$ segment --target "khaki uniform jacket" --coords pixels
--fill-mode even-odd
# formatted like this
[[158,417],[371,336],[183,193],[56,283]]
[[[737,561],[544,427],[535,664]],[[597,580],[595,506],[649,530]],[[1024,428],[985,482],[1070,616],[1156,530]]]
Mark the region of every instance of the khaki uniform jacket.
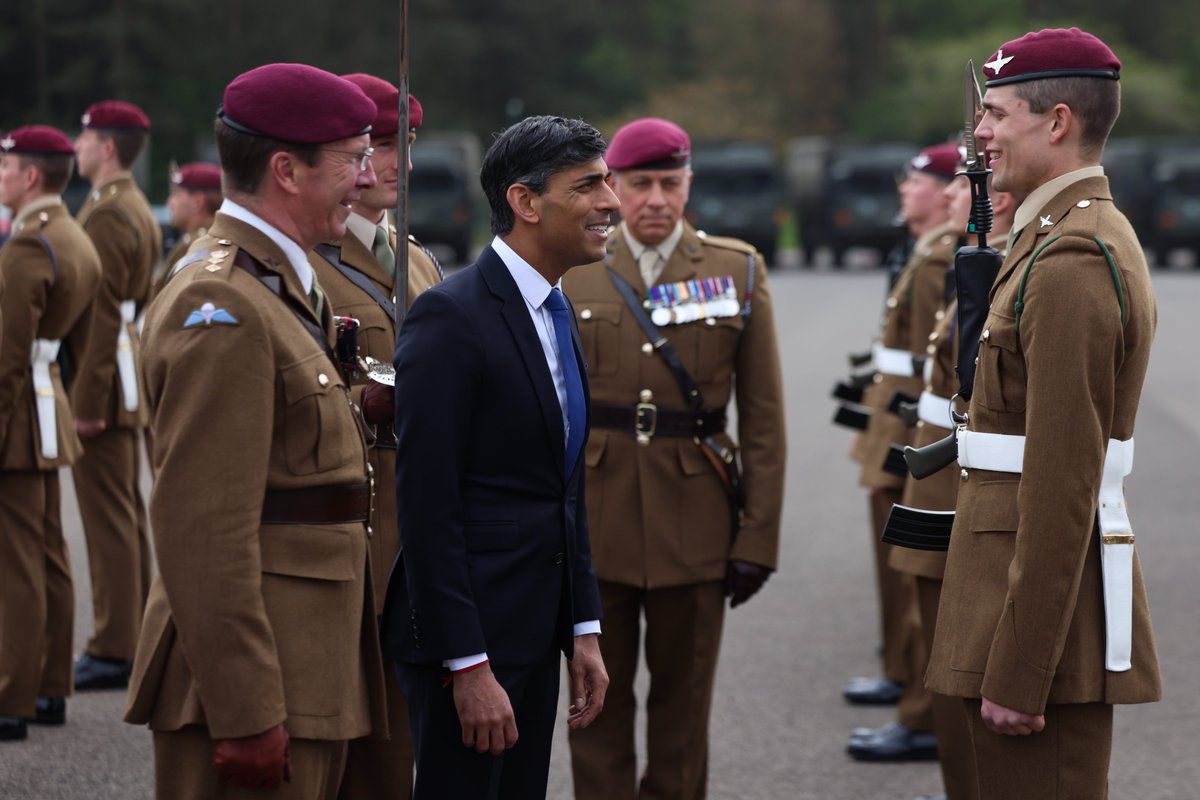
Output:
[[[342,274],[320,255],[312,253],[308,258],[335,315],[353,317],[359,321],[359,347],[362,358],[369,356],[386,364],[391,363],[395,348],[396,326],[393,317],[369,295]],[[382,434],[391,439],[391,447],[379,446],[378,438],[372,442],[369,453],[376,489],[370,542],[376,611],[381,614],[390,571],[400,546],[396,512],[395,479],[395,441],[390,425]],[[348,232],[339,245],[341,262],[366,276],[388,298],[395,299],[395,280],[358,238]],[[408,249],[408,307],[421,292],[440,282],[440,276],[434,261],[416,241],[410,238]],[[351,388],[351,397],[357,406],[368,379],[365,374],[360,374]]]
[[35,339],[59,339],[74,359],[83,348],[90,328],[93,303],[101,281],[100,260],[93,243],[63,205],[47,208],[22,221],[0,253],[0,271],[5,289],[0,301],[0,314],[3,320],[3,347],[0,351],[0,470],[51,470],[74,463],[83,452],[57,362],[52,362],[49,368],[55,399],[58,458],[51,460],[43,458],[31,374],[31,350]]
[[[127,412],[124,407],[116,360],[118,334],[121,326],[120,305],[125,300],[135,300],[140,310],[149,298],[151,272],[161,256],[162,236],[147,200],[128,173],[123,173],[110,181],[97,186],[76,215],[100,253],[103,279],[96,301],[88,347],[76,369],[70,389],[72,404],[77,418],[104,420],[109,428],[144,428],[148,420],[147,402],[140,402],[137,412]],[[146,397],[142,378],[140,346],[134,323],[128,324],[135,369],[138,375],[140,397]]]
[[[914,356],[925,357],[930,333],[936,325],[936,315],[944,303],[946,271],[953,261],[957,240],[945,224],[921,237],[886,302],[881,342],[887,348],[911,351]],[[855,445],[856,456],[861,456],[860,486],[879,488],[898,488],[904,485],[904,478],[884,471],[883,466],[891,444],[910,445],[913,433],[900,417],[889,412],[887,407],[896,391],[902,391],[914,396],[919,395],[924,384],[922,376],[907,377],[879,374],[865,398],[872,410],[869,424]]]
[[[367,480],[366,449],[339,372],[284,302],[233,261],[240,248],[281,277],[284,291],[307,309],[307,296],[284,254],[259,230],[219,213],[209,235],[193,244],[208,256],[183,268],[166,286],[145,319],[146,378],[153,415],[156,483],[149,507],[160,572],[151,589],[134,666],[126,719],[164,732],[203,723],[213,738],[245,737],[284,722],[292,737],[341,740],[385,730],[382,665],[378,646],[364,524],[261,525],[266,490],[361,484]],[[222,310],[234,321],[198,321],[211,302],[210,314]],[[332,338],[332,317],[327,310],[321,323]]]
[[[699,388],[707,408],[726,408],[735,389],[746,511],[736,541],[732,537],[727,496],[712,466],[691,438],[662,436],[641,447],[631,434],[593,427],[586,448],[588,506],[593,558],[598,579],[652,589],[723,579],[729,558],[744,560],[773,568],[777,566],[786,454],[786,437],[780,363],[771,298],[763,260],[751,246],[734,239],[701,236],[685,222],[685,232],[658,279],[663,283],[732,275],[741,301],[752,307],[748,322],[742,315],[661,327]],[[647,289],[620,228],[611,235],[607,260],[571,269],[563,279],[563,290],[575,307],[587,363],[592,402],[633,407],[645,390],[662,409],[685,410],[687,406],[676,381],[660,356],[645,349],[649,342],[612,283],[606,268],[611,267],[643,296]],[[749,271],[754,270],[753,295],[747,296]],[[733,440],[724,432],[715,438],[728,445]]]
[[[1132,670],[1116,673],[1104,669],[1105,632],[1096,508],[1107,440],[1131,438],[1156,320],[1156,306],[1142,250],[1126,218],[1114,207],[1105,178],[1089,178],[1068,186],[1038,212],[1049,224],[1031,223],[1017,236],[993,288],[990,311],[981,340],[969,420],[970,430],[1027,436],[1022,474],[970,470],[961,483],[927,685],[949,696],[981,697],[1029,714],[1041,714],[1047,703],[1130,703],[1157,700],[1161,694],[1159,671],[1140,566],[1135,554]],[[1016,316],[1022,282],[1019,331]]]

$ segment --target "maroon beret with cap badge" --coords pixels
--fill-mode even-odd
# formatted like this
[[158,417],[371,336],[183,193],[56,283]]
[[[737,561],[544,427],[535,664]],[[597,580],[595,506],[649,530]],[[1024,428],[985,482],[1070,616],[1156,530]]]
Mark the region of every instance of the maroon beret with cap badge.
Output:
[[221,192],[221,172],[218,165],[210,162],[192,162],[183,165],[173,170],[170,177],[171,184],[190,191]]
[[227,126],[241,133],[302,145],[325,144],[370,132],[377,111],[375,103],[356,85],[327,71],[303,64],[277,63],[262,66],[239,75],[225,89],[222,105],[216,114]]
[[688,134],[676,124],[664,119],[651,117],[638,119],[620,128],[612,138],[605,156],[606,164],[613,170],[644,169],[673,169],[687,166],[690,162],[691,143]]
[[108,130],[136,130],[147,131],[151,128],[149,118],[139,107],[131,103],[119,100],[107,100],[95,103],[88,108],[82,116],[81,121],[84,128]]
[[60,130],[51,126],[39,125],[31,125],[16,129],[0,138],[0,149],[5,153],[29,155],[75,155],[72,141]]
[[916,171],[923,172],[948,180],[953,179],[958,171],[958,167],[961,159],[958,143],[944,143],[925,148],[909,161],[909,168]]
[[[393,136],[399,131],[399,89],[388,81],[366,73],[353,73],[340,76],[359,87],[376,104],[377,112],[371,131],[372,135],[376,137]],[[413,95],[409,93],[409,126],[411,131],[421,127],[423,120],[423,110],[421,105]]]
[[1109,47],[1095,36],[1076,28],[1064,29],[1046,29],[1028,33],[1017,39],[1007,42],[982,65],[987,87],[1039,79],[1061,77],[1094,77],[1118,80],[1121,63]]

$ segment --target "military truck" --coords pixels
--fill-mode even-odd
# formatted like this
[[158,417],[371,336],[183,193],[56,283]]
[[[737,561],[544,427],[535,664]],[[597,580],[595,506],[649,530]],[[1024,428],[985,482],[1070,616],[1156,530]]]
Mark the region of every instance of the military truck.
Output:
[[1162,145],[1158,150],[1152,175],[1153,219],[1154,224],[1149,243],[1158,255],[1158,263],[1165,265],[1172,250],[1187,249],[1193,252],[1193,263],[1200,265],[1200,153],[1195,142]]
[[772,146],[766,142],[746,140],[692,142],[693,180],[686,215],[690,222],[698,229],[718,235],[742,239],[758,249],[770,265],[774,262],[780,225],[785,209],[785,197],[783,176]]
[[454,260],[461,265],[474,259],[473,240],[479,189],[478,176],[481,163],[481,153],[478,139],[472,134],[466,133],[421,131],[411,151],[413,166],[410,181],[408,212],[410,232],[426,246],[443,246],[452,251]]

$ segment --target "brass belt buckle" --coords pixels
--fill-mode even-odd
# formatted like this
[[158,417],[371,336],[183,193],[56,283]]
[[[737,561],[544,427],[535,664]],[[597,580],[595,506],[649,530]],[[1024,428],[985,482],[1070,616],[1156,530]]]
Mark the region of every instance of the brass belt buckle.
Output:
[[645,446],[649,444],[656,431],[658,407],[652,403],[640,402],[635,407],[634,432],[639,445]]

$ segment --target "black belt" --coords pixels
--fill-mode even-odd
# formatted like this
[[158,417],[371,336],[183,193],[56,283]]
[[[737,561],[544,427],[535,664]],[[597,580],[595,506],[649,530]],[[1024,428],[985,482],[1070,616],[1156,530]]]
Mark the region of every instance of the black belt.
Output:
[[639,403],[632,407],[592,403],[591,426],[595,428],[618,430],[639,438],[651,438],[655,436],[694,437],[703,437],[724,431],[727,423],[726,411],[722,408],[692,411],[661,408],[651,403]]
[[336,486],[320,486],[292,489],[268,489],[265,493],[262,509],[261,524],[337,524],[367,522],[371,511],[372,488],[370,481],[359,484]]

